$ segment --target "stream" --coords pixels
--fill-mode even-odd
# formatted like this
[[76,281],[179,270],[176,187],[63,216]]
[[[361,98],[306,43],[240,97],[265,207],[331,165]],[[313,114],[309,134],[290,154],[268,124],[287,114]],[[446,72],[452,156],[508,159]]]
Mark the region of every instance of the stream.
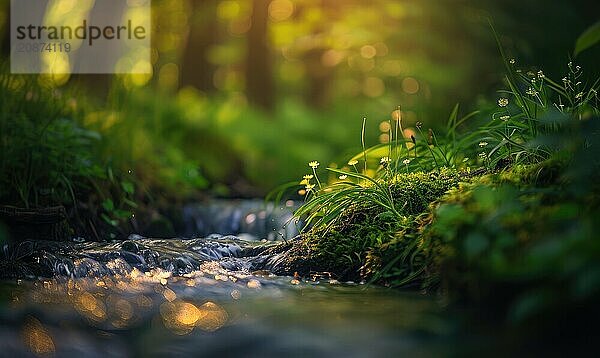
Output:
[[[438,298],[414,292],[404,292],[356,282],[339,282],[326,273],[315,273],[309,277],[278,276],[271,273],[281,256],[268,249],[280,244],[281,239],[291,240],[298,232],[283,226],[289,221],[293,204],[282,208],[265,208],[257,202],[238,202],[233,205],[217,204],[217,208],[227,207],[216,215],[213,208],[186,207],[184,213],[188,238],[158,239],[132,235],[126,240],[98,243],[76,238],[69,242],[27,241],[2,249],[1,268],[5,276],[13,276],[0,282],[0,340],[3,346],[0,356],[18,357],[37,356],[131,357],[176,356],[222,356],[237,355],[259,357],[274,356],[331,357],[450,356],[477,348],[480,344],[455,346],[455,340],[461,335],[455,318]],[[209,234],[212,229],[224,231]]]

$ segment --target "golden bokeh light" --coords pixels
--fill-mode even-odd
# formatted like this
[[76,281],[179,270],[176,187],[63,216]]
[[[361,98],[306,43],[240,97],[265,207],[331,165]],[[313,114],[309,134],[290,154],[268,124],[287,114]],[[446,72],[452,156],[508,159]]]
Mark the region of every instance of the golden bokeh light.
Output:
[[22,332],[22,336],[24,343],[32,353],[38,356],[49,356],[54,354],[56,349],[52,338],[46,328],[41,323],[41,322],[34,318],[29,318],[24,325]]
[[190,302],[176,300],[172,302],[164,302],[160,307],[160,313],[163,319],[164,325],[175,334],[182,335],[191,333],[195,327],[211,332],[219,329],[226,323],[229,317],[227,313],[222,307],[215,303],[209,301],[198,307]]
[[268,10],[270,18],[274,21],[282,21],[286,20],[291,17],[294,11],[294,4],[289,0],[273,0],[269,5]]
[[374,46],[370,45],[366,45],[361,47],[360,52],[361,56],[365,58],[370,59],[376,56],[377,54],[377,50]]
[[382,132],[386,133],[390,131],[391,127],[389,121],[381,121],[379,125],[379,130]]
[[100,300],[95,297],[92,293],[87,292],[83,292],[76,297],[74,301],[74,306],[79,313],[83,316],[93,321],[98,322],[104,321],[106,318],[106,307],[104,303]]
[[252,279],[247,282],[247,287],[250,288],[256,289],[261,287],[261,283],[259,281],[255,279]]
[[410,94],[415,94],[419,91],[420,85],[419,87],[419,83],[415,78],[411,77],[405,77],[402,81],[402,88],[405,93]]
[[223,326],[227,321],[229,317],[226,311],[222,307],[215,303],[209,301],[200,306],[199,309],[201,313],[199,318],[196,324],[200,329],[211,332],[217,330]]
[[175,318],[178,322],[184,325],[193,325],[197,322],[200,317],[201,313],[199,309],[191,303],[183,302],[178,308]]

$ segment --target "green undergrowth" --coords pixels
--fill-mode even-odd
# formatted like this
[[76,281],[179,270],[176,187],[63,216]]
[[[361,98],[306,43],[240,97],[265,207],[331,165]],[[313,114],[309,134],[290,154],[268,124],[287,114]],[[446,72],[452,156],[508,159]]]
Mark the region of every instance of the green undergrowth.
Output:
[[[598,297],[600,284],[600,243],[597,239],[597,219],[600,212],[600,186],[589,179],[578,180],[570,175],[580,159],[576,158],[570,163],[550,162],[535,166],[526,171],[522,169],[479,180],[449,192],[433,211],[432,222],[423,233],[432,248],[433,266],[437,283],[454,297],[469,303],[493,303],[509,321],[536,323],[541,313],[566,311],[591,302]],[[592,179],[598,172],[598,161],[589,163],[588,174]],[[562,163],[564,169],[557,176],[555,170]]]
[[136,187],[135,180],[131,174],[118,171],[98,153],[97,148],[103,139],[98,132],[88,129],[82,123],[84,113],[73,97],[73,92],[54,88],[43,77],[7,75],[7,64],[0,62],[0,139],[0,205],[34,209],[56,206],[65,206],[71,229],[66,235],[71,236],[79,235],[98,240],[101,234],[110,238],[125,234],[128,229],[127,222],[136,206],[133,201]]
[[471,309],[487,308],[479,311],[510,323],[517,328],[543,328],[535,331],[548,333],[565,322],[585,321],[590,312],[598,312],[596,302],[600,295],[600,245],[597,219],[600,215],[600,145],[599,79],[588,78],[581,67],[572,62],[568,62],[566,76],[560,81],[551,80],[540,69],[530,70],[520,68],[514,59],[507,59],[501,49],[506,68],[505,89],[500,91],[492,106],[481,104],[479,109],[460,118],[458,106],[452,110],[445,135],[423,130],[421,122],[416,125],[418,133],[403,136],[401,109],[389,123],[389,143],[367,148],[362,137],[363,151],[351,158],[347,165],[330,167],[328,181],[323,183],[317,174],[318,161],[308,163],[312,170],[303,180],[306,203],[295,214],[309,224],[301,239],[312,270],[328,270],[339,277],[365,280],[393,287],[412,288],[440,294]]

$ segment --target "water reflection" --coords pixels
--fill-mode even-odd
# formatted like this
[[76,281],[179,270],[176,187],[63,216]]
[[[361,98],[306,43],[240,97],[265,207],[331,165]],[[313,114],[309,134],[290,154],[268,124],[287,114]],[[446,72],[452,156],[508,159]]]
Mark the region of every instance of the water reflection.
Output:
[[224,270],[221,266],[207,263],[198,270],[182,275],[174,275],[159,269],[144,271],[135,268],[122,275],[109,274],[98,277],[61,277],[40,281],[3,282],[0,286],[2,291],[9,293],[10,301],[0,305],[0,340],[10,341],[13,327],[23,327],[20,342],[10,345],[8,352],[18,357],[28,352],[38,355],[54,354],[61,356],[84,354],[92,356],[160,356],[174,353],[191,354],[202,350],[207,356],[239,352],[243,349],[261,355],[273,356],[289,349],[325,356],[351,349],[363,354],[370,353],[369,344],[376,342],[379,355],[392,352],[414,338],[414,331],[437,335],[446,328],[434,314],[437,309],[434,301],[415,295],[403,295],[382,289],[334,282],[324,277],[314,281]]
[[[31,272],[39,272],[53,278],[49,279],[30,278],[0,282],[0,341],[9,343],[5,353],[13,356],[55,354],[59,356],[140,356],[191,355],[201,351],[208,356],[247,352],[257,356],[280,356],[286,352],[311,356],[347,355],[353,356],[401,354],[402,350],[413,354],[412,346],[421,340],[445,334],[448,325],[437,316],[438,304],[431,298],[352,283],[339,282],[326,273],[315,274],[308,278],[276,276],[264,269],[262,251],[271,244],[253,243],[233,238],[205,239],[147,239],[137,236],[122,242],[96,243],[81,242],[73,243],[35,242],[25,256]],[[15,336],[14,327],[24,327],[21,335]]]

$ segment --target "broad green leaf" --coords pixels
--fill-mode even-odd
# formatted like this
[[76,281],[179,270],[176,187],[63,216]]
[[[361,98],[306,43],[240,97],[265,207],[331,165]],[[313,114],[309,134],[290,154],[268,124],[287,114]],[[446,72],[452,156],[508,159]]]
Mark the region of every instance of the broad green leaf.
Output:
[[102,205],[105,210],[109,211],[109,212],[114,210],[114,204],[112,200],[113,199],[107,199],[103,201]]
[[120,183],[123,189],[126,193],[131,195],[132,194],[134,193],[134,185],[132,182],[124,181]]
[[600,41],[600,20],[583,32],[577,40],[575,45],[574,56],[576,56],[583,51],[593,46]]

